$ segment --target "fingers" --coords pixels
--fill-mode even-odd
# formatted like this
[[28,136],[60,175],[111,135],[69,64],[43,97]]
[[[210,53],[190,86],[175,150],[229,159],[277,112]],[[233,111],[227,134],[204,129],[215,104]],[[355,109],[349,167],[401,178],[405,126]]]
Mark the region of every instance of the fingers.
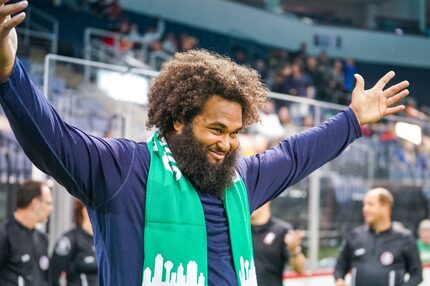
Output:
[[3,6],[4,3],[8,1],[2,0],[0,0],[0,23],[2,23],[7,16],[15,14],[20,12],[26,8],[27,8],[28,4],[28,2],[26,1],[22,1],[14,4],[6,5]]
[[290,245],[300,245],[302,240],[303,240],[304,234],[304,232],[302,231],[290,231],[285,235],[284,242]]
[[295,246],[296,242],[295,240],[296,240],[293,234],[294,233],[289,232],[285,235],[284,240],[284,242],[291,247],[291,246]]
[[409,86],[409,82],[405,80],[392,86],[384,91],[384,95],[385,97],[389,97],[398,93],[403,90]]
[[403,90],[399,93],[395,95],[388,98],[387,101],[387,106],[390,106],[397,103],[408,95],[409,95],[409,90],[405,89],[406,90]]
[[386,109],[385,116],[386,116],[390,115],[395,114],[405,109],[405,106],[403,105],[399,105],[394,107],[388,108]]
[[285,234],[284,238],[284,242],[288,244],[290,243],[292,239],[291,236],[291,232],[287,232],[289,233]]
[[385,85],[395,76],[395,73],[392,71],[390,71],[381,78],[375,85],[378,89],[384,89]]
[[286,234],[289,235],[291,234],[291,237],[295,240],[299,241],[301,244],[301,242],[303,239],[305,234],[304,231],[300,230],[296,230],[294,231],[290,231]]
[[2,37],[2,38],[7,36],[11,29],[15,27],[24,21],[25,17],[26,16],[24,12],[21,13],[11,18],[4,21],[2,25],[0,25],[0,37]]
[[363,77],[359,74],[354,74],[355,80],[356,78],[356,83],[354,89],[354,91],[364,91],[365,85],[365,83]]

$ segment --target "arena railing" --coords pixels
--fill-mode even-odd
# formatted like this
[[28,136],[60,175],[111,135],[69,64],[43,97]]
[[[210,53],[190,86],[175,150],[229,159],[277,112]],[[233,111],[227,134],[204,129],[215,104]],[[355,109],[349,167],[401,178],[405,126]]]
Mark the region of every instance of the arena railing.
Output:
[[43,40],[48,42],[49,52],[55,54],[58,50],[59,21],[51,15],[37,8],[32,5],[27,10],[27,15],[24,24],[17,28],[18,35],[21,35],[24,40],[24,44],[30,45],[32,38]]
[[[91,27],[87,27],[84,32],[84,56],[86,60],[100,61],[112,64],[125,64],[140,68],[150,68],[150,66],[145,64],[149,62],[149,47],[147,44],[139,42],[139,40],[132,37],[130,35]],[[137,54],[131,53],[127,50],[123,50],[121,41],[127,41],[131,43],[137,43],[141,44],[140,52]],[[114,45],[109,45],[104,42],[105,39],[109,39]]]

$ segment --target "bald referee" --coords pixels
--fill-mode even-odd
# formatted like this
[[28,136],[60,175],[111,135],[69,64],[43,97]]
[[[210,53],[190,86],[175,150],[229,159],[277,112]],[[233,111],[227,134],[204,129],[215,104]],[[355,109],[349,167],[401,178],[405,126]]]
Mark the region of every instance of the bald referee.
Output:
[[[388,190],[381,188],[376,188],[367,192],[364,198],[363,205],[363,214],[365,225],[355,228],[348,236],[342,247],[340,255],[338,259],[334,274],[336,281],[336,286],[346,286],[344,278],[347,272],[351,271],[351,286],[416,286],[422,282],[422,271],[417,247],[413,236],[410,231],[398,225],[394,225],[391,221],[391,215],[393,203],[393,197]],[[404,282],[406,272],[410,277],[407,282]]]

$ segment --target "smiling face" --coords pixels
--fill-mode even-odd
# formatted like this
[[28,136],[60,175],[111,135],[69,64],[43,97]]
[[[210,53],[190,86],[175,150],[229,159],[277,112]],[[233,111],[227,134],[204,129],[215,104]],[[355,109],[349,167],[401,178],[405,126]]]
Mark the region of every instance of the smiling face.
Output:
[[242,127],[242,109],[240,104],[232,101],[227,100],[219,96],[211,96],[204,105],[202,111],[191,120],[191,122],[185,123],[175,122],[174,127],[176,132],[167,138],[168,144],[181,171],[191,182],[198,191],[214,195],[218,197],[222,197],[226,187],[231,185],[234,171],[239,143],[238,138],[238,134]]
[[[192,130],[195,137],[202,145],[207,156],[208,163],[219,164],[223,162],[228,153],[236,151],[239,145],[238,136],[239,131],[242,129],[242,109],[239,103],[227,100],[219,96],[215,95],[206,102],[201,113],[194,118],[192,125]],[[175,129],[180,133],[184,127],[183,123],[175,123]]]

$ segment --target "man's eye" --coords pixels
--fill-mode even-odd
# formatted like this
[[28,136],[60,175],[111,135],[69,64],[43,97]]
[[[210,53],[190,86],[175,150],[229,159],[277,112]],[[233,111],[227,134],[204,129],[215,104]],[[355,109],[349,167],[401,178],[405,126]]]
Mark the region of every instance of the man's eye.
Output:
[[239,135],[239,131],[236,131],[230,134],[230,136],[234,138],[237,137],[238,133]]

